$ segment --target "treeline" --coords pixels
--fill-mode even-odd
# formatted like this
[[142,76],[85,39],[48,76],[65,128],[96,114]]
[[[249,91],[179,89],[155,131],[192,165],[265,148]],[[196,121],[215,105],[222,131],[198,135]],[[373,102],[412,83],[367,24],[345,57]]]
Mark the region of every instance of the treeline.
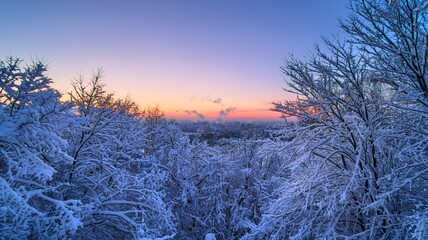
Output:
[[23,67],[20,59],[8,58],[0,63],[1,94],[0,129],[1,164],[0,187],[0,238],[15,239],[157,239],[199,239],[212,232],[220,239],[238,238],[250,230],[248,224],[260,217],[261,207],[267,203],[279,173],[280,155],[272,146],[276,144],[273,140],[255,138],[251,136],[238,140],[226,140],[217,146],[211,146],[205,141],[191,140],[173,121],[166,120],[158,108],[142,111],[131,99],[116,99],[113,94],[106,92],[101,80],[102,75],[99,71],[87,81],[81,77],[72,82],[73,91],[68,94],[69,101],[60,101],[61,94],[50,86],[52,80],[45,76],[46,66],[39,62]]
[[69,101],[61,101],[61,94],[50,86],[52,80],[45,76],[46,66],[39,62],[23,67],[19,59],[8,58],[0,63],[0,239],[197,239],[214,237],[222,239],[428,239],[428,100],[427,75],[428,55],[427,2],[416,0],[385,1],[375,0],[352,0],[350,4],[350,17],[340,23],[347,34],[344,39],[328,40],[309,57],[302,60],[291,56],[286,59],[282,69],[288,84],[287,90],[297,95],[295,100],[276,103],[273,109],[282,113],[287,122],[284,128],[268,137],[250,134],[238,139],[222,139],[211,145],[199,138],[189,138],[174,122],[166,120],[158,108],[143,111],[130,99],[118,99],[104,89],[101,72],[96,73],[87,81],[83,78],[76,79],[68,96]]

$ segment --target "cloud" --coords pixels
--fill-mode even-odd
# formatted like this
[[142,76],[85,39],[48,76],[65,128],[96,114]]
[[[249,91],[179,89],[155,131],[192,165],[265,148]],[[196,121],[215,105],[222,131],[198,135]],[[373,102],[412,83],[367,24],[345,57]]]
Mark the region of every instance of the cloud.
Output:
[[194,95],[190,97],[190,100],[194,101],[197,100],[202,101],[206,101],[216,104],[220,104],[218,105],[225,106],[222,103],[223,99],[219,97],[215,98],[211,98],[210,96],[204,97],[206,98],[199,97],[195,95]]
[[185,110],[185,112],[189,115],[193,115],[191,114],[197,111],[195,110],[191,111],[189,110]]
[[196,115],[197,118],[202,121],[203,120],[205,119],[205,116],[197,111],[195,110],[189,111],[191,110],[185,110],[185,112],[189,115]]
[[222,100],[220,97],[216,98],[213,99],[208,97],[207,99],[208,101],[213,103],[222,105],[223,107]]
[[218,117],[217,118],[218,121],[221,121],[228,117],[228,115],[236,110],[236,107],[228,107],[228,108],[220,110],[219,113]]

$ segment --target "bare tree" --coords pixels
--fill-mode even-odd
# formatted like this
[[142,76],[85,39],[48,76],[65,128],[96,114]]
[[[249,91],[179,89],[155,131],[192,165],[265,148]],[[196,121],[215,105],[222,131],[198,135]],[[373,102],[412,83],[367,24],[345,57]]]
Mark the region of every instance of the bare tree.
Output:
[[[378,80],[387,82],[401,91],[407,93],[410,98],[418,101],[427,107],[428,89],[428,81],[427,77],[428,63],[428,28],[427,24],[428,16],[428,10],[425,1],[419,0],[406,0],[394,1],[372,0],[351,0],[350,5],[351,13],[349,19],[341,22],[342,28],[351,35],[353,42],[359,45],[361,50],[368,54],[367,61],[373,69],[377,69],[377,76]],[[416,94],[414,93],[423,95],[418,97],[410,94]]]

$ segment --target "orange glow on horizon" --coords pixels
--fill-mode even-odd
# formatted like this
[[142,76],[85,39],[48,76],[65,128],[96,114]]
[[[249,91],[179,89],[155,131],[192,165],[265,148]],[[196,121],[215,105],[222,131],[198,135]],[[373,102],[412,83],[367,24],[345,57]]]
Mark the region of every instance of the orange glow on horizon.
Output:
[[[239,120],[244,121],[253,121],[251,120],[260,121],[273,121],[280,120],[281,114],[277,112],[271,111],[267,109],[266,110],[262,109],[241,109],[243,110],[236,109],[235,111],[231,112],[226,116],[223,116],[222,119],[224,121],[231,121],[229,120],[235,121]],[[184,111],[165,111],[165,117],[180,120],[209,120],[207,121],[217,120],[219,117],[219,111],[212,111],[200,112],[204,117],[204,119],[200,119],[196,114],[190,114]]]

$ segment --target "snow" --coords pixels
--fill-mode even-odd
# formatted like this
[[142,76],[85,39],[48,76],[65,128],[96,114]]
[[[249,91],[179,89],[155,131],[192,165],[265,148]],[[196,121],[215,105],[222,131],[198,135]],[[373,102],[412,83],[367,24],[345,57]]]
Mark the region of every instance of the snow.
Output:
[[[73,81],[69,104],[62,102],[60,93],[51,87],[52,80],[45,76],[46,66],[38,62],[22,68],[20,59],[8,58],[0,63],[0,207],[0,239],[81,239],[206,239],[369,239],[398,238],[428,239],[428,154],[428,97],[415,76],[426,78],[427,59],[418,51],[426,45],[425,37],[408,42],[407,29],[381,34],[388,27],[372,28],[364,21],[354,26],[352,20],[347,33],[354,34],[356,43],[377,50],[367,52],[357,51],[347,42],[326,41],[326,51],[319,51],[307,59],[287,58],[282,69],[291,92],[299,94],[298,98],[274,104],[275,110],[295,119],[274,130],[267,129],[262,133],[246,129],[244,133],[212,140],[205,138],[199,128],[190,134],[182,131],[177,123],[165,119],[159,108],[144,113],[129,99],[122,100],[107,92],[101,79],[102,72],[96,72],[88,82],[82,76]],[[426,37],[427,2],[419,5],[400,9],[425,15],[411,24]],[[395,11],[393,6],[382,5],[379,11],[356,12],[362,14],[381,14],[371,19],[383,19],[394,24],[393,14],[382,14],[386,10]],[[392,34],[412,45],[411,51],[400,44],[382,47],[390,42],[383,38]],[[236,108],[226,108],[219,115],[225,117]],[[356,1],[361,4],[374,1]]]
[[207,240],[216,240],[215,234],[212,233],[208,233],[206,234],[204,239]]

